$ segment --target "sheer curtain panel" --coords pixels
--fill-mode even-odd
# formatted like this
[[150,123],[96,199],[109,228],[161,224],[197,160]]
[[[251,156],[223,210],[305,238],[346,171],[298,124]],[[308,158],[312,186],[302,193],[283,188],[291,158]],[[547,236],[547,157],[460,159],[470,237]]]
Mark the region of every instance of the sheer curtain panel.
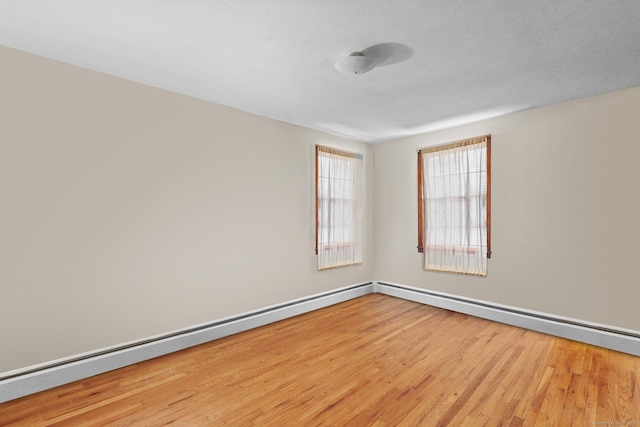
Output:
[[363,212],[362,199],[362,155],[358,154],[345,152],[322,146],[316,146],[316,251],[319,270],[362,263],[361,216]]
[[424,235],[419,236],[419,250],[422,245],[424,255],[424,269],[429,270],[444,271],[483,276],[487,275],[487,260],[490,256],[490,149],[491,135],[487,135],[440,146],[419,150],[419,197],[419,206]]

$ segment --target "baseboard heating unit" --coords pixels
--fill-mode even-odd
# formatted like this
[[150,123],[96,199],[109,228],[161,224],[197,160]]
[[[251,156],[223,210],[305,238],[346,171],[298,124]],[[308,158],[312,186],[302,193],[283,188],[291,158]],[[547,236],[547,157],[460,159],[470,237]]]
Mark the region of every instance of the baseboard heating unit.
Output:
[[458,296],[388,282],[372,281],[345,287],[207,323],[157,336],[8,372],[0,373],[0,403],[167,354],[335,304],[372,293],[378,293],[470,315],[635,355],[640,357],[640,332],[591,323]]
[[212,322],[137,341],[74,356],[42,364],[0,374],[0,403],[123,367],[194,346],[301,314],[359,297],[373,292],[373,282],[366,282],[295,300]]
[[630,354],[640,356],[640,332],[628,330],[557,316],[476,300],[461,297],[392,283],[379,282],[374,285],[374,292],[380,293],[462,313],[548,334],[594,345]]

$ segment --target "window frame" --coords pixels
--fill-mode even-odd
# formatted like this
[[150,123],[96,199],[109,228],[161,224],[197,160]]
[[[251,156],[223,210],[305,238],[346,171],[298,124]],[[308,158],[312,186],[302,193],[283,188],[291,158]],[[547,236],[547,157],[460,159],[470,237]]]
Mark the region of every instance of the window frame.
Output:
[[418,242],[417,249],[419,253],[424,253],[425,243],[424,239],[425,235],[425,222],[424,224],[425,208],[423,174],[423,154],[426,149],[431,152],[438,151],[447,151],[462,146],[466,146],[486,142],[486,223],[487,249],[486,258],[491,259],[492,252],[491,247],[491,134],[459,140],[445,144],[418,150],[417,155],[418,189],[417,193],[418,203]]
[[[320,186],[319,153],[322,152],[340,156],[346,158],[357,159],[361,161],[360,170],[360,174],[362,175],[364,171],[364,156],[360,153],[350,152],[322,145],[316,145],[315,148],[315,254],[319,256],[320,244],[320,224],[321,220],[320,215],[320,205],[321,201],[320,192]],[[335,250],[343,250],[355,246],[358,242],[353,240],[331,243],[327,243],[323,245],[322,249]],[[363,181],[364,177],[360,175],[359,182],[360,188],[356,198],[349,199],[352,203],[356,205],[360,202],[359,197],[363,197],[364,183]],[[360,261],[356,261],[318,269],[321,270],[353,265],[363,264],[361,258]],[[354,239],[362,238],[361,233],[354,229]],[[362,258],[362,253],[359,257]]]

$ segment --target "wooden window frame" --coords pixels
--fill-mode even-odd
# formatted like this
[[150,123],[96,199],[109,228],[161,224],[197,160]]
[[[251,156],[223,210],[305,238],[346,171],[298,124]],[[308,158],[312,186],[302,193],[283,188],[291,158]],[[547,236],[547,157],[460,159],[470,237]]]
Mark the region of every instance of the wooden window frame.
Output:
[[[487,259],[490,259],[492,254],[491,245],[491,134],[460,140],[427,149],[430,151],[442,151],[461,146],[476,144],[479,139],[486,138],[486,167],[487,171],[486,186],[486,202],[487,206],[486,211],[487,233]],[[425,228],[424,219],[425,207],[423,183],[423,167],[422,154],[424,150],[422,149],[417,151],[418,189],[418,244],[417,249],[419,253],[424,253],[424,238]]]
[[[351,158],[363,159],[363,155],[359,153],[348,152],[321,145],[316,145],[315,148],[315,254],[318,255],[319,251],[319,206],[320,202],[319,191],[319,152],[325,152]],[[336,248],[345,248],[354,244],[354,242],[341,242],[339,243],[327,244],[323,246],[323,249]]]

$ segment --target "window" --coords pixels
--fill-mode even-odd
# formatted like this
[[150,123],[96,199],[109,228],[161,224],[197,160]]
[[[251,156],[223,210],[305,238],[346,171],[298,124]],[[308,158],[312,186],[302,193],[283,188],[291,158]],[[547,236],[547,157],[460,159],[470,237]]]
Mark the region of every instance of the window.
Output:
[[360,218],[362,214],[362,155],[345,152],[322,146],[316,146],[316,251],[319,270],[362,263],[362,254]]
[[485,276],[487,271],[487,260],[491,257],[490,234],[490,203],[491,199],[490,182],[490,172],[491,134],[418,151],[418,252],[424,252],[424,268],[428,270],[443,271]]

